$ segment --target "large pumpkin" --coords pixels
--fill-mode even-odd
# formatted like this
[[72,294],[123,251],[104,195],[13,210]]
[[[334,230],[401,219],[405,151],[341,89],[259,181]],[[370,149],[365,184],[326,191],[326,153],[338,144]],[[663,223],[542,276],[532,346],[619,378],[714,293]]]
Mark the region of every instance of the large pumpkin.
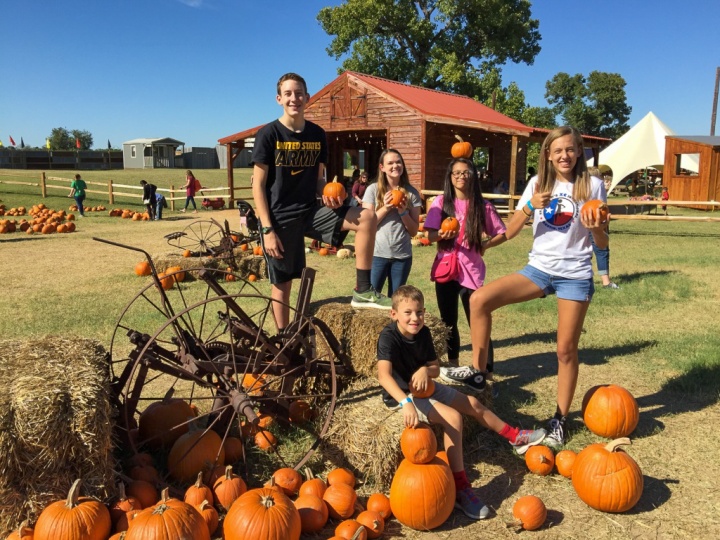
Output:
[[103,504],[94,499],[86,497],[79,497],[81,480],[77,479],[73,484],[66,499],[52,503],[43,510],[38,519],[34,531],[34,538],[41,540],[106,540],[111,534],[111,520],[109,511]]
[[301,521],[299,512],[292,502],[282,491],[272,488],[258,488],[246,492],[235,501],[224,519],[223,528],[225,540],[298,540],[301,533]]
[[643,489],[643,478],[641,470],[635,461],[618,447],[631,444],[629,438],[621,438],[604,445],[598,442],[587,447],[578,454],[573,467],[572,480],[573,486],[580,499],[593,508],[605,512],[624,512],[632,508],[640,499]]
[[473,154],[473,149],[472,145],[468,142],[464,141],[459,135],[454,135],[458,142],[454,143],[451,148],[451,154],[453,158],[464,158],[468,159],[472,158]]
[[424,531],[433,529],[443,524],[451,514],[454,508],[456,491],[453,477],[449,465],[436,457],[427,464],[414,464],[404,458],[400,464],[392,480],[390,491],[390,503],[392,512],[398,521],[411,528]]
[[583,418],[588,429],[597,435],[613,439],[630,435],[636,427],[639,421],[639,407],[635,399],[630,392],[620,386],[610,384],[596,386],[588,390],[583,400]]
[[224,465],[224,451],[221,438],[215,431],[199,429],[189,432],[179,437],[172,447],[168,456],[167,468],[170,476],[182,482],[189,482],[195,479],[198,473],[213,468],[216,464]]
[[198,510],[185,502],[169,497],[167,487],[163,492],[161,500],[157,504],[138,513],[131,521],[124,540],[171,540],[175,539],[192,540],[211,540],[208,527]]
[[177,439],[189,430],[187,420],[195,416],[193,410],[185,400],[172,398],[172,391],[169,391],[161,401],[151,403],[139,417],[139,440],[153,450],[163,447],[171,447]]
[[433,430],[427,424],[421,423],[416,427],[405,427],[400,438],[400,445],[403,456],[412,463],[417,464],[423,464],[429,462],[435,457],[437,450],[437,439]]

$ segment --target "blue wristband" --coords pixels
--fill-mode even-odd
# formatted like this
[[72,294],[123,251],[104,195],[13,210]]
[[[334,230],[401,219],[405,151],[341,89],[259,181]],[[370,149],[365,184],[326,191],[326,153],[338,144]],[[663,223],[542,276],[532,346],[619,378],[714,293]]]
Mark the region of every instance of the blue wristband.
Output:
[[528,200],[526,204],[526,205],[531,212],[533,212],[535,209],[530,200]]
[[412,401],[410,397],[408,395],[407,397],[399,402],[399,403],[402,407],[404,404],[411,403]]
[[407,213],[408,215],[408,211],[407,210],[399,214],[399,217],[402,217],[406,215]]

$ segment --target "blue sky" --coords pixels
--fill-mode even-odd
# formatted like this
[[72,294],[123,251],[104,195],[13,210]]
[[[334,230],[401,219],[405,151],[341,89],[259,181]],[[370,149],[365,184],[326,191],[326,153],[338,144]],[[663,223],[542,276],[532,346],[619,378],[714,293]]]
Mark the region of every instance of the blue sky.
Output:
[[[116,149],[125,141],[141,137],[172,137],[185,142],[187,146],[214,146],[217,139],[269,121],[281,114],[275,99],[275,83],[281,74],[293,70],[305,76],[312,94],[336,77],[341,62],[326,55],[330,39],[315,18],[322,6],[340,4],[335,0],[3,0],[0,19],[3,52],[0,75],[0,140],[8,147],[10,135],[19,144],[42,146],[54,127],[86,130],[93,134],[96,147],[105,148],[109,139]],[[542,50],[532,65],[508,65],[503,68],[503,83],[517,82],[530,105],[545,106],[545,82],[559,72],[587,74],[594,70],[620,73],[626,79],[628,104],[632,107],[631,126],[651,110],[679,135],[709,135],[716,68],[720,66],[720,0],[626,0],[584,1],[534,0],[532,12],[540,21]],[[715,133],[720,135],[720,117]]]

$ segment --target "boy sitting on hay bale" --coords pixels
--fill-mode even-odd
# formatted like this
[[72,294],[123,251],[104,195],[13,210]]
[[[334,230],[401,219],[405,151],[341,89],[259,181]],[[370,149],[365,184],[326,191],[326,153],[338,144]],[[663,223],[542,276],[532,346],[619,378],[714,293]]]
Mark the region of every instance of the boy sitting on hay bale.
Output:
[[[430,333],[424,322],[425,311],[423,293],[414,286],[405,285],[398,288],[393,295],[390,314],[393,321],[384,328],[379,337],[377,348],[378,380],[383,389],[383,402],[390,407],[402,407],[405,427],[415,427],[420,422],[440,425],[443,430],[444,445],[456,485],[456,507],[472,519],[485,519],[490,511],[477,497],[467,478],[464,467],[462,445],[463,414],[474,417],[482,425],[506,438],[518,454],[523,455],[530,446],[536,445],[543,441],[547,433],[544,429],[527,430],[511,427],[483,405],[474,397],[463,394],[454,389],[431,380],[439,376],[439,364]],[[419,398],[407,393],[411,392],[423,394],[434,385],[434,391],[428,398]]]

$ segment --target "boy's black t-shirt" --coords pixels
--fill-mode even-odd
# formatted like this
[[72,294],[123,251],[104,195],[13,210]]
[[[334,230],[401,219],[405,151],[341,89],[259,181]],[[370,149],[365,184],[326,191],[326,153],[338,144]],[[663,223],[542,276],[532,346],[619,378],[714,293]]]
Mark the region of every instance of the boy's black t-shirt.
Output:
[[[379,336],[377,347],[377,360],[390,360],[392,367],[392,377],[404,391],[409,391],[409,382],[413,374],[421,367],[437,359],[430,331],[425,325],[413,339],[406,338],[397,328],[397,323],[393,321],[384,327]],[[392,405],[396,404],[395,400],[383,389],[382,394],[384,403]]]
[[317,205],[317,182],[319,165],[327,163],[327,144],[325,131],[315,123],[306,120],[303,132],[296,133],[284,126],[278,119],[259,129],[255,139],[252,162],[269,166],[266,187],[266,194],[272,218],[277,224],[283,224],[303,215]]

